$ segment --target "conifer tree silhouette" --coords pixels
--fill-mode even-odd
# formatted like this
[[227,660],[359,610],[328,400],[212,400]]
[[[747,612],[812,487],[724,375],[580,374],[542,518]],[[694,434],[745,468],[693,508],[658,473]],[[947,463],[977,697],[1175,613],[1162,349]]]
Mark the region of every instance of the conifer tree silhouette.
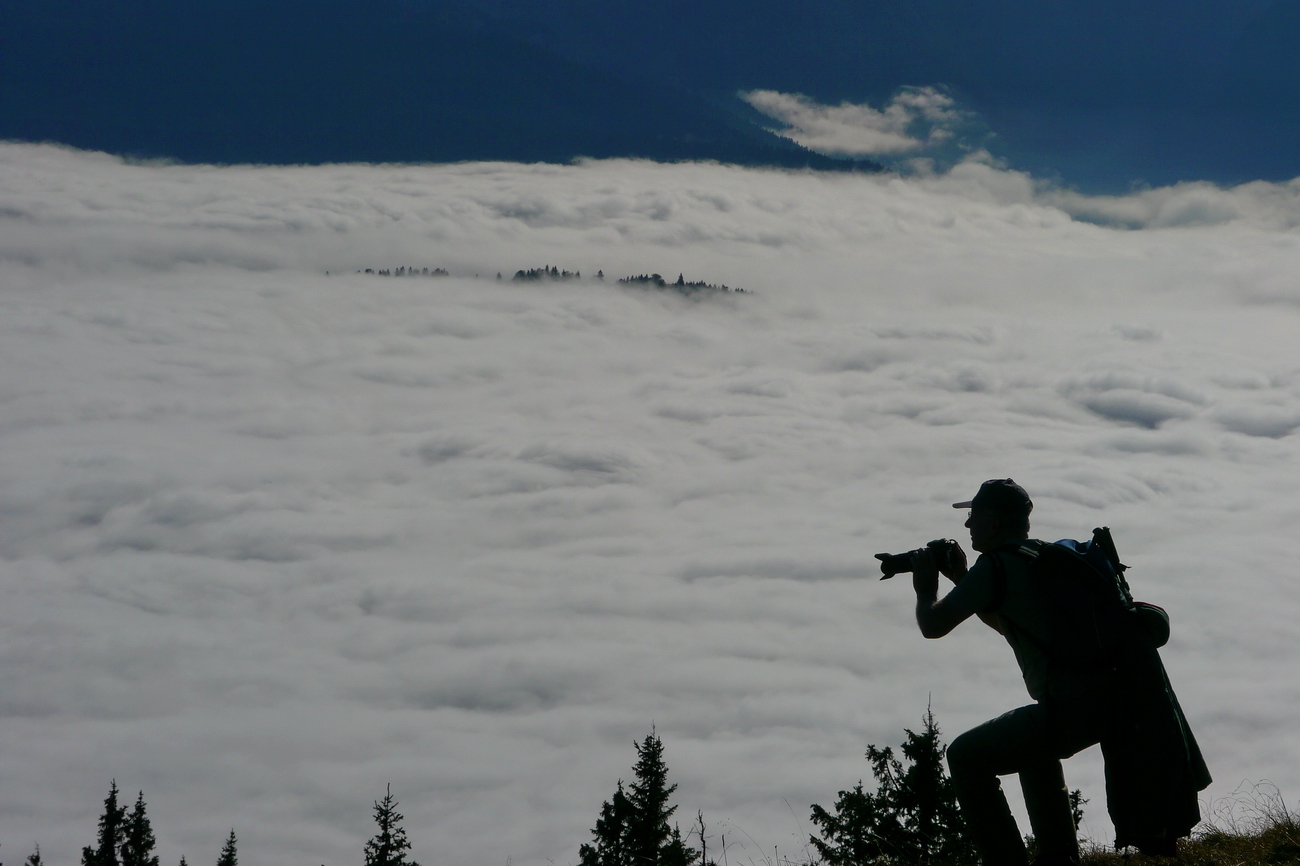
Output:
[[155,846],[155,838],[147,815],[142,790],[131,812],[125,819],[123,837],[120,847],[120,866],[158,866],[159,857],[152,853]]
[[223,847],[222,851],[217,862],[216,866],[238,866],[237,849],[237,840],[235,832],[232,828],[229,836]]
[[82,849],[82,866],[119,866],[118,850],[124,838],[124,830],[125,808],[118,805],[118,790],[114,779],[111,784],[110,792],[105,801],[105,810],[99,821],[99,832],[96,846],[87,846]]
[[580,849],[580,866],[621,866],[630,862],[627,850],[627,826],[631,817],[631,806],[624,789],[623,781],[619,779],[614,796],[602,805],[601,814],[593,831],[595,846],[583,844]]
[[860,781],[852,790],[840,792],[833,814],[817,804],[812,807],[811,821],[819,826],[823,839],[809,837],[825,866],[867,866],[902,863],[926,866],[974,866],[979,862],[959,811],[952,785],[944,770],[943,758],[946,750],[931,711],[927,709],[921,734],[905,728],[906,739],[901,753],[910,763],[906,770],[888,747],[881,749],[869,744],[866,754],[877,782],[876,793],[865,792]]
[[36,844],[33,853],[29,855],[25,861],[24,866],[45,866],[40,851],[39,844]]
[[662,742],[653,729],[643,742],[636,745],[638,760],[633,769],[635,779],[625,790],[623,782],[619,781],[613,798],[602,805],[601,815],[593,832],[593,844],[583,844],[580,849],[580,866],[696,866],[699,853],[686,845],[677,826],[669,827],[669,820],[678,808],[668,802],[678,786],[668,784]]
[[379,829],[375,836],[365,844],[365,866],[419,866],[417,862],[407,860],[407,851],[412,847],[401,824],[404,819],[403,815],[396,810],[397,802],[391,793],[391,784],[386,789],[386,797],[374,803],[374,818]]

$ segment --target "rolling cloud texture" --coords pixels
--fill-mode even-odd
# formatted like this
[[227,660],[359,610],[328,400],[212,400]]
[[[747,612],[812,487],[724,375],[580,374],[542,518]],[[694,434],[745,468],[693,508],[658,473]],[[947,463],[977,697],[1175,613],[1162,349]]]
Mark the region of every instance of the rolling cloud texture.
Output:
[[[1057,539],[1112,525],[1139,596],[1168,607],[1174,623],[1166,660],[1224,797],[1244,778],[1300,791],[1294,668],[1300,615],[1291,538],[1300,519],[1299,184],[1181,185],[1110,198],[1067,193],[977,159],[913,179],[631,162],[222,168],[142,163],[54,147],[0,144],[0,756],[0,837],[15,858],[37,841],[50,862],[70,862],[90,839],[109,780],[147,796],[164,861],[213,859],[232,825],[249,863],[347,862],[370,834],[369,805],[390,781],[422,863],[569,863],[652,723],[663,736],[684,825],[698,807],[741,859],[802,851],[808,807],[867,775],[865,744],[895,744],[931,702],[947,737],[1025,700],[1009,650],[976,622],[935,643],[916,633],[906,581],[876,582],[872,554],[963,532],[951,504],[991,477],[1012,475],[1035,495],[1035,535]],[[616,286],[613,277],[645,271],[743,286],[748,294],[689,299]],[[1106,839],[1100,757],[1094,749],[1067,762],[1067,777],[1090,798],[1087,831]],[[605,282],[515,284],[494,275],[549,263]],[[447,267],[450,278],[379,278],[358,268]]]

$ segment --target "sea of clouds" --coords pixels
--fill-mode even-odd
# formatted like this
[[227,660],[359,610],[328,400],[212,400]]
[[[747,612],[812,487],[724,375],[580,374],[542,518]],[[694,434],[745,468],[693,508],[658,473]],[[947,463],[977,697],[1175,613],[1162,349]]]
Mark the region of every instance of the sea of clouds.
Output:
[[[1058,539],[1112,526],[1138,596],[1167,607],[1174,625],[1165,660],[1215,776],[1206,810],[1248,780],[1300,797],[1300,737],[1294,723],[1300,604],[1293,539],[1300,516],[1300,183],[1221,188],[1195,183],[1107,198],[1078,196],[974,157],[943,173],[868,176],[615,161],[548,165],[212,167],[139,163],[48,146],[0,144],[0,844],[15,861],[39,844],[48,863],[73,863],[93,835],[111,779],[132,799],[144,790],[164,863],[213,861],[232,826],[245,863],[359,863],[373,804],[390,782],[421,863],[570,864],[651,726],[664,740],[683,833],[702,809],[716,853],[725,833],[729,863],[805,857],[809,809],[866,776],[865,745],[896,745],[931,705],[946,738],[1026,700],[1009,648],[975,620],[939,642],[918,635],[907,578],[878,583],[873,555],[965,533],[951,504],[991,477],[1013,476],[1035,496],[1034,535]],[[1097,749],[1067,761],[1067,779],[1084,792],[1087,833],[1109,838]],[[651,272],[743,287],[746,293],[694,296],[622,287],[616,277]],[[514,271],[548,265],[583,273],[582,281],[513,283]],[[445,267],[447,278],[381,277],[358,269]]]

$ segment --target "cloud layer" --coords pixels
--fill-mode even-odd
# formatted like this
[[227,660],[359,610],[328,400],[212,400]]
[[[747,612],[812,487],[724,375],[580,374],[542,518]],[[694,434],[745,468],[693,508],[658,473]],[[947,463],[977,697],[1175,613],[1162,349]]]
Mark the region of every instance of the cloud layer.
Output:
[[[808,807],[867,775],[865,744],[895,744],[931,702],[948,736],[1025,700],[1008,649],[975,622],[934,643],[916,634],[907,584],[874,580],[872,554],[962,532],[950,506],[988,477],[1012,475],[1035,495],[1035,534],[1076,537],[1112,525],[1140,596],[1170,608],[1175,634],[1165,658],[1224,795],[1246,778],[1300,790],[1293,672],[1300,603],[1290,581],[1300,419],[1298,188],[1184,186],[1104,200],[1070,195],[978,161],[913,179],[744,170],[712,165],[197,167],[144,165],[49,147],[0,146],[0,556],[3,620],[0,833],[18,851],[38,841],[51,860],[71,861],[90,839],[109,779],[147,794],[165,860],[214,858],[232,824],[248,859],[271,864],[354,860],[370,831],[369,805],[391,781],[422,862],[570,862],[652,723],[663,736],[684,814],[700,808],[741,858],[802,851]],[[616,286],[614,277],[644,271],[744,286],[748,294],[695,299]],[[1068,778],[1089,797],[1088,830],[1106,839],[1100,759],[1094,749],[1068,762]],[[517,285],[494,275],[548,263],[605,280]],[[396,266],[447,267],[450,278],[380,278],[356,270]]]

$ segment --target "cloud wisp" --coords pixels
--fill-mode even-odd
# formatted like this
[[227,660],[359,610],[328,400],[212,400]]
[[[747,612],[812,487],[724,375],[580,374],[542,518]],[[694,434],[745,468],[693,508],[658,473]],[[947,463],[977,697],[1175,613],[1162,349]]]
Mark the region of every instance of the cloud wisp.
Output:
[[740,94],[753,108],[786,125],[779,133],[814,151],[838,157],[909,157],[932,156],[957,145],[958,136],[972,128],[975,120],[971,113],[960,108],[949,94],[937,87],[907,87],[897,92],[883,108],[877,109],[868,104],[843,102],[838,105],[824,105],[802,94],[789,94],[771,90],[754,90]]
[[[70,861],[90,839],[108,780],[147,794],[165,860],[213,858],[232,825],[250,862],[346,862],[370,834],[369,805],[391,781],[422,861],[569,863],[651,723],[659,728],[684,812],[700,809],[732,839],[755,837],[754,858],[803,845],[806,809],[865,775],[864,745],[896,743],[930,701],[948,737],[1025,699],[1008,650],[973,622],[938,643],[917,634],[906,584],[876,582],[872,554],[962,532],[950,505],[988,477],[1012,475],[1036,496],[1035,533],[1053,539],[1112,525],[1140,595],[1169,608],[1175,624],[1167,662],[1224,795],[1245,777],[1300,790],[1294,675],[1300,602],[1289,581],[1300,449],[1296,196],[1291,185],[1168,188],[1107,200],[1072,197],[983,162],[907,179],[640,163],[276,168],[139,165],[63,149],[0,145],[0,626],[3,630],[0,827],[7,844]],[[691,298],[616,285],[615,277],[644,271],[744,286],[750,294]],[[1100,757],[1092,750],[1068,762],[1068,779],[1089,797],[1088,832],[1106,839]],[[608,279],[517,284],[494,275],[549,264]],[[360,267],[446,266],[443,279],[377,278]]]

